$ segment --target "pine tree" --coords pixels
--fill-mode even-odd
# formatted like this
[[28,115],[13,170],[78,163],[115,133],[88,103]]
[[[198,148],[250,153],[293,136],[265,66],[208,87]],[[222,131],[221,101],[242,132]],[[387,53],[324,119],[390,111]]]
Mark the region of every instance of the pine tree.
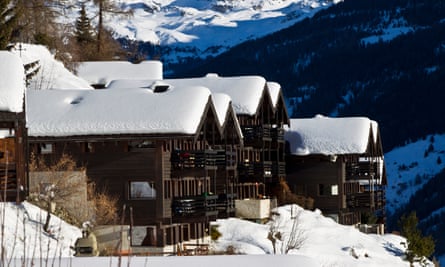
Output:
[[76,41],[80,44],[89,44],[94,43],[93,29],[91,25],[91,22],[87,15],[84,2],[83,4],[82,2],[81,10],[79,12],[79,17],[76,21],[76,26],[75,33]]
[[408,216],[403,215],[399,221],[399,226],[401,230],[401,234],[405,237],[407,241],[407,245],[406,256],[412,267],[414,262],[419,262],[423,264],[425,259],[431,256],[434,252],[435,246],[434,241],[431,236],[424,237],[421,232],[418,228],[418,219],[415,212],[411,212]]
[[13,31],[15,26],[18,19],[17,8],[12,4],[10,0],[0,0],[0,50],[6,49],[9,44],[11,40]]

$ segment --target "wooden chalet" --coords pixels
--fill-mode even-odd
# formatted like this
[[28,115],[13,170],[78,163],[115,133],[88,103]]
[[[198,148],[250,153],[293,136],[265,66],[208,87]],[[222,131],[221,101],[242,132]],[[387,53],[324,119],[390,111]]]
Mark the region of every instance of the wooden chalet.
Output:
[[210,89],[212,94],[223,93],[229,95],[242,131],[244,146],[238,150],[237,173],[234,177],[237,185],[236,194],[239,199],[248,198],[255,198],[263,196],[273,196],[275,187],[286,177],[285,166],[285,154],[284,127],[289,121],[284,99],[280,85],[274,82],[268,82],[261,76],[221,77],[215,74],[209,74],[204,77],[185,79],[168,79],[162,81],[168,84],[177,84],[193,86],[204,86]]
[[285,135],[289,146],[289,153],[287,157],[287,182],[295,194],[314,198],[314,207],[320,209],[325,215],[330,216],[340,223],[350,225],[360,223],[375,223],[369,218],[376,218],[378,224],[383,224],[385,217],[385,187],[387,183],[381,139],[377,123],[366,118],[361,117],[339,118],[331,118],[318,116],[314,118],[302,119],[292,119],[291,124]]
[[242,134],[228,95],[213,95],[207,88],[198,86],[174,86],[163,83],[146,83],[142,81],[121,81],[118,85],[102,90],[48,90],[27,92],[27,100],[29,135],[29,151],[48,159],[58,159],[62,153],[70,154],[81,166],[85,166],[88,178],[95,183],[97,190],[106,189],[108,194],[119,197],[120,204],[126,208],[125,222],[146,230],[145,238],[131,245],[164,247],[208,236],[209,222],[220,216],[228,216],[234,212],[234,199],[237,148],[242,147]]
[[22,61],[18,56],[6,51],[0,51],[0,149],[0,199],[3,201],[23,201],[26,194],[27,183],[25,150],[26,144],[25,112],[24,107],[25,77],[25,72]]

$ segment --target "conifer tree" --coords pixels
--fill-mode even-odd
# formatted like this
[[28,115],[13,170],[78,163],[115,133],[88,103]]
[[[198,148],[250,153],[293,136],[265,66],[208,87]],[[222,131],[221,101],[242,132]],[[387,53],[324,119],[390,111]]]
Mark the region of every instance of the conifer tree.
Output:
[[93,29],[91,25],[91,22],[87,15],[84,2],[83,4],[82,2],[81,10],[79,12],[79,17],[76,21],[76,26],[75,33],[76,41],[80,44],[89,44],[94,43]]
[[5,50],[11,40],[13,31],[16,24],[18,18],[17,9],[10,0],[0,0],[0,50]]
[[404,215],[401,218],[399,222],[399,226],[401,230],[401,234],[406,238],[407,242],[407,249],[405,253],[408,261],[409,261],[411,266],[413,266],[414,262],[419,262],[424,265],[425,258],[430,257],[434,252],[435,246],[434,241],[431,236],[424,237],[421,232],[418,228],[418,219],[415,212],[411,212],[408,216]]

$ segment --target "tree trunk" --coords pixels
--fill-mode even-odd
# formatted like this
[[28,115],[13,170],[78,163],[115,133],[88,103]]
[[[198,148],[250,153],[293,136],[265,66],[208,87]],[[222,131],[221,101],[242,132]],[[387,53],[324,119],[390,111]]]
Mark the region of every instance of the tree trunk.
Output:
[[43,230],[48,233],[49,231],[49,225],[51,217],[51,203],[50,200],[47,204],[47,214],[45,223],[43,227]]

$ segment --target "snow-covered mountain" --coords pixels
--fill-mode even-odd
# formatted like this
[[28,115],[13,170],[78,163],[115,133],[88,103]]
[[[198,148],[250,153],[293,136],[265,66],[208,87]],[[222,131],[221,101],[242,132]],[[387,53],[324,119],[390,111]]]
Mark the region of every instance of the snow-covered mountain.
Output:
[[[162,57],[165,62],[180,62],[182,58],[194,57],[201,58],[217,55],[242,42],[264,36],[287,27],[305,18],[310,17],[318,11],[328,7],[343,0],[207,0],[111,0],[123,10],[130,10],[134,13],[130,18],[113,14],[106,15],[105,24],[114,32],[115,37],[125,38],[136,41],[147,42],[164,47]],[[72,5],[65,5],[62,14],[66,14],[61,18],[64,23],[73,23],[78,16],[79,5],[81,1],[71,0]],[[86,5],[90,17],[93,18],[97,9],[90,0]]]
[[445,134],[439,135],[431,135],[427,138],[406,144],[405,146],[396,148],[385,154],[385,159],[389,183],[387,190],[387,208],[388,212],[393,213],[398,208],[408,203],[411,197],[429,181],[433,177],[442,171],[445,167]]

